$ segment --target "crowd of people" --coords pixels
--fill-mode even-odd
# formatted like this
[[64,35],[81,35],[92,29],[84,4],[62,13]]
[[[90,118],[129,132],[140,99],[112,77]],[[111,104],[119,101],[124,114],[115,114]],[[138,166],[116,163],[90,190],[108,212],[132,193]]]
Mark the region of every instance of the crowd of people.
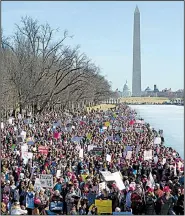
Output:
[[[120,104],[114,108],[104,111],[102,109],[77,111],[73,113],[67,112],[46,112],[42,114],[25,116],[18,114],[1,123],[1,215],[74,215],[121,214],[121,212],[138,215],[142,214],[149,215],[184,215],[184,161],[175,150],[170,147],[165,147],[164,143],[163,132],[154,129],[142,119],[138,119],[137,113],[128,106],[123,104]],[[120,174],[122,188],[116,180],[107,181],[103,173],[111,174],[116,172]],[[111,201],[111,205],[103,208],[98,204],[97,200],[106,201]]]

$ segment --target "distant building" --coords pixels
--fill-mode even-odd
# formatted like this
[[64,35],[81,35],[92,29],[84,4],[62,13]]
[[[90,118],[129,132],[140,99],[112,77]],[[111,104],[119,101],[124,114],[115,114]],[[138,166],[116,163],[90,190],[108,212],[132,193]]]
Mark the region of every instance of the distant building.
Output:
[[130,97],[131,96],[131,92],[128,86],[127,81],[126,82],[123,88],[122,97]]

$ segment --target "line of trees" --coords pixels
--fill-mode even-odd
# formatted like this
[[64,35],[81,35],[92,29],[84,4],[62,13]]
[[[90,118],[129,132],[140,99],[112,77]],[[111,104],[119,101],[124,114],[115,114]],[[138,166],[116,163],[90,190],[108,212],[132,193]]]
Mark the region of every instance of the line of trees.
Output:
[[19,26],[16,23],[16,29],[11,37],[6,37],[2,34],[2,67],[0,71],[2,92],[1,97],[2,105],[2,109],[11,108],[15,109],[19,108],[21,113],[27,106],[34,108],[34,112],[39,112],[58,106],[65,108],[69,107],[70,104],[82,103],[85,105],[91,102],[98,102],[110,98],[113,94],[110,83],[101,74],[100,68],[95,65],[85,54],[80,52],[79,46],[75,47],[74,48],[66,44],[66,40],[70,37],[67,31],[64,31],[61,37],[57,42],[55,39],[55,35],[58,30],[52,29],[49,24],[42,24],[30,17],[23,17]]

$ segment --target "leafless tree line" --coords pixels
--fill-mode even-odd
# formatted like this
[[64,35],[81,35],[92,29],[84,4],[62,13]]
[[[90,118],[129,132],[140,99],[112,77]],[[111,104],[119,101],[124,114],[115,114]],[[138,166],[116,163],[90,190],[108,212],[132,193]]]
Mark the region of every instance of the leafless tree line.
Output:
[[1,99],[3,109],[10,108],[24,110],[27,106],[34,108],[34,112],[41,112],[56,106],[67,107],[77,103],[81,103],[85,105],[91,102],[98,102],[106,99],[110,97],[112,93],[110,83],[100,73],[100,68],[95,65],[85,54],[80,52],[79,47],[73,47],[66,45],[66,41],[69,36],[67,31],[64,31],[60,39],[57,42],[54,37],[57,30],[51,28],[49,24],[39,24],[39,22],[29,17],[25,17],[21,19],[21,24],[16,26],[16,30],[11,37],[2,36],[2,67],[0,72],[2,92]]

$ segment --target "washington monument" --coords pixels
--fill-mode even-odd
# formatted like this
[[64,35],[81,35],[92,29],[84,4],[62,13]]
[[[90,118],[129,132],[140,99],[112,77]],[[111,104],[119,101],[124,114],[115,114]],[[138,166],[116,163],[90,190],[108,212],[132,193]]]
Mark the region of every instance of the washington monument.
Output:
[[132,85],[132,96],[141,96],[141,58],[140,41],[140,13],[138,7],[139,6],[136,6],[134,14],[134,25],[133,42],[133,68]]

